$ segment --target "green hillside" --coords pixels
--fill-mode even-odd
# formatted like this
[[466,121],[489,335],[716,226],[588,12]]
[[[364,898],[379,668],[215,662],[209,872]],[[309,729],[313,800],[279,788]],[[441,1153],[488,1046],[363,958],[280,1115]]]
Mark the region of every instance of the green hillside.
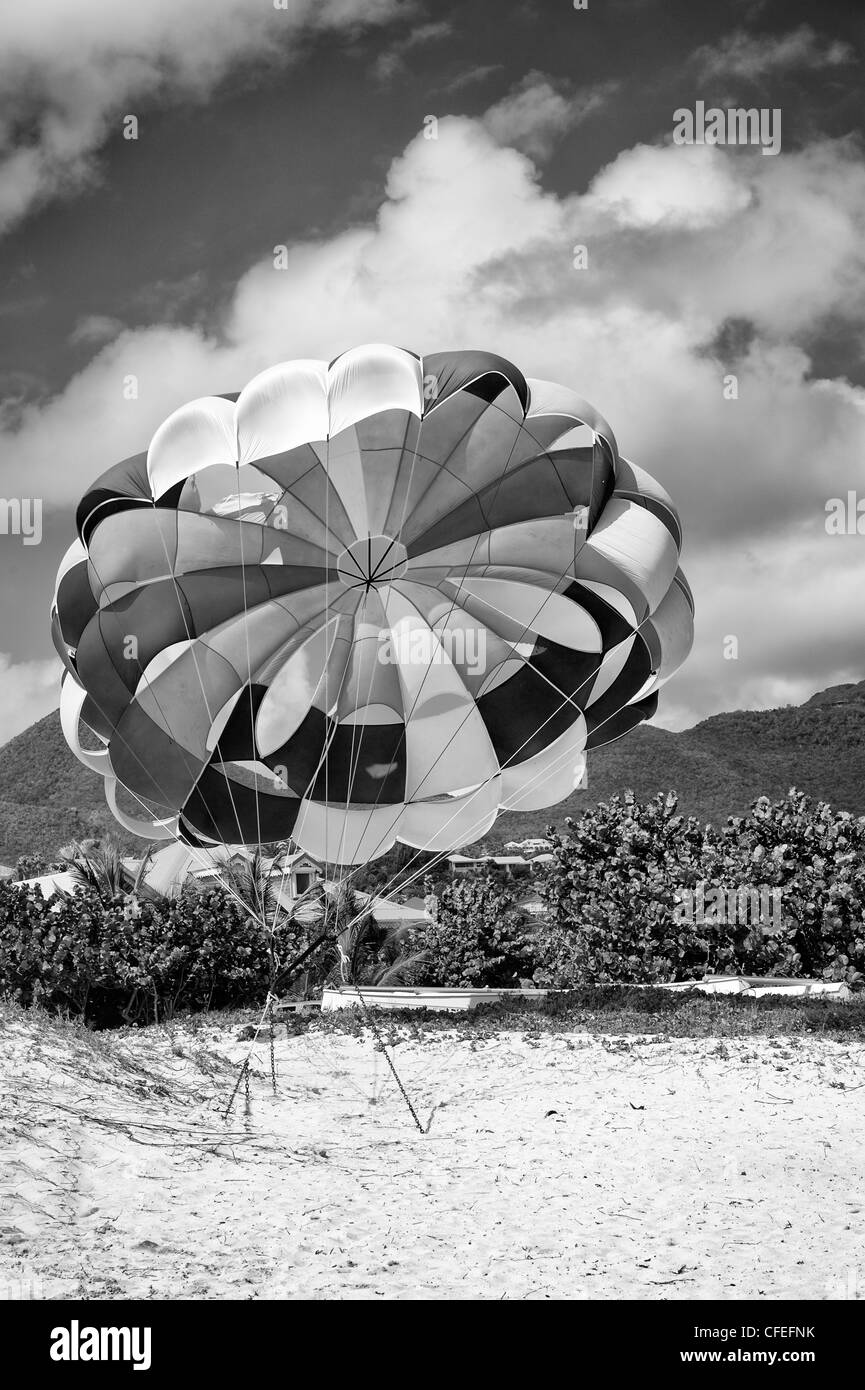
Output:
[[[641,800],[671,788],[678,791],[681,811],[718,824],[731,814],[741,814],[758,795],[781,796],[793,785],[839,809],[865,816],[865,685],[864,681],[823,691],[800,706],[764,711],[738,711],[716,715],[678,734],[644,725],[618,742],[589,755],[589,785],[552,810],[504,814],[484,842],[490,849],[510,840],[543,834],[546,827],[630,787]],[[13,865],[18,855],[27,852],[52,857],[59,846],[71,838],[111,831],[127,849],[141,843],[122,833],[105,806],[101,780],[78,763],[65,745],[58,714],[52,712],[0,749],[0,862]]]
[[543,833],[544,828],[630,787],[640,800],[673,788],[679,795],[679,811],[719,825],[730,815],[742,814],[757,796],[782,797],[792,784],[813,798],[828,801],[834,808],[865,816],[865,681],[832,688],[813,696],[803,705],[764,711],[736,711],[713,716],[684,731],[673,733],[644,724],[622,739],[589,755],[587,786],[551,811],[502,815],[486,843],[493,844]]
[[62,732],[58,712],[52,712],[14,738],[0,749],[0,862],[13,865],[20,854],[31,853],[52,859],[58,847],[72,839],[111,833],[127,850],[142,844],[137,838],[125,835],[105,804],[102,779],[87,770],[70,752]]

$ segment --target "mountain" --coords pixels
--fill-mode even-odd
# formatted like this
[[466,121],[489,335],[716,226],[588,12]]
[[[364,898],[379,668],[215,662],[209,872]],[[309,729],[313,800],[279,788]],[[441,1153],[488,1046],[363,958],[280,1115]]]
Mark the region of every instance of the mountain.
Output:
[[686,730],[674,733],[647,725],[640,726],[620,740],[588,755],[588,786],[549,811],[503,814],[486,842],[491,845],[543,834],[544,827],[571,817],[629,787],[640,801],[673,788],[679,795],[679,812],[719,826],[731,815],[743,814],[758,796],[783,797],[792,785],[815,799],[828,801],[834,808],[865,816],[865,681],[861,682],[829,688],[800,705],[762,711],[736,711],[715,715]]
[[[678,792],[680,811],[720,825],[731,814],[742,814],[757,796],[781,797],[792,785],[838,809],[865,816],[865,681],[829,688],[800,705],[765,711],[737,711],[716,715],[676,734],[644,724],[619,741],[589,755],[588,786],[552,810],[504,814],[483,843],[492,850],[505,842],[543,834],[546,827],[630,787],[641,800],[672,788]],[[46,716],[0,749],[0,862],[11,865],[24,852],[50,857],[68,840],[110,831],[127,850],[141,844],[121,831],[105,805],[101,780],[78,763],[66,746],[57,712]]]
[[125,835],[105,804],[102,779],[86,770],[70,752],[62,732],[58,712],[51,712],[0,748],[0,862],[14,865],[18,856],[25,853],[53,859],[58,848],[70,840],[112,833],[127,850],[142,843],[137,838]]

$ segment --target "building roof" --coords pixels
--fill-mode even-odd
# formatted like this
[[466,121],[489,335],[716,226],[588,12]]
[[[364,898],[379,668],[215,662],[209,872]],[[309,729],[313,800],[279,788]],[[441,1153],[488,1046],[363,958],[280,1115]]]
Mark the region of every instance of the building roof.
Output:
[[[201,850],[182,845],[172,844],[154,854],[144,881],[149,886],[164,891],[187,876],[200,880],[219,872],[221,865],[245,854],[244,847],[230,846]],[[305,862],[318,870],[318,862],[299,849],[283,859],[274,858],[269,860],[273,877],[281,877],[285,868],[285,883],[280,882],[274,891],[279,906],[292,911],[297,920],[307,922],[314,920],[320,913],[319,901],[314,896],[297,906],[289,891],[289,873]],[[386,897],[355,890],[355,894],[364,912],[370,911],[382,926],[420,925],[431,920],[425,909],[412,903],[401,903]],[[73,892],[80,883],[73,873],[67,870],[20,881],[12,880],[18,887],[38,887],[44,898],[50,898],[59,890]],[[140,860],[123,858],[124,867],[133,875],[140,865]],[[331,881],[324,885],[332,889],[339,885]],[[211,861],[202,863],[202,857],[209,857]]]
[[524,856],[508,855],[489,855],[474,857],[458,854],[452,854],[447,857],[448,862],[454,864],[475,864],[479,865],[488,864],[507,865],[528,864],[537,860],[528,860]]
[[61,871],[20,881],[12,880],[14,886],[38,888],[44,898],[49,899],[59,890],[72,893],[81,883],[71,871]]
[[[361,906],[362,912],[370,912],[381,926],[389,927],[405,924],[418,926],[431,920],[424,907],[419,908],[406,903],[400,903],[386,897],[355,890],[355,895]],[[304,902],[293,911],[294,918],[302,923],[317,919],[321,910],[319,900],[313,897]],[[277,889],[277,896],[281,906],[293,908],[293,900]],[[339,886],[335,882],[328,882],[323,886],[333,888]]]

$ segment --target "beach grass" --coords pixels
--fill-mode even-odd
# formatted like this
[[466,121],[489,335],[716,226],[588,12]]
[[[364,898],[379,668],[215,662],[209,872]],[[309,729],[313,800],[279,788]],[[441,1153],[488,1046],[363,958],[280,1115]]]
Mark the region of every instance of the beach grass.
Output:
[[[510,996],[463,1012],[417,1009],[368,1011],[358,1005],[335,1011],[290,1015],[273,1024],[279,1038],[308,1035],[373,1035],[373,1026],[388,1043],[410,1040],[419,1044],[444,1032],[468,1039],[513,1033],[542,1036],[573,1032],[592,1035],[703,1038],[792,1037],[820,1036],[840,1041],[865,1039],[865,992],[847,1001],[817,997],[713,995],[614,985],[586,986],[533,999]],[[250,1040],[263,1015],[258,1007],[235,1008],[207,1013],[179,1013],[166,1023],[101,1030],[35,1008],[24,1011],[14,1005],[0,1004],[0,1024],[26,1012],[34,1023],[56,1035],[65,1031],[85,1041],[92,1053],[113,1052],[108,1039],[129,1041],[181,1028],[187,1039],[214,1029],[236,1029]],[[258,1042],[265,1045],[270,1035],[266,1027],[259,1033]]]
[[[443,1032],[463,1038],[486,1038],[505,1032],[542,1036],[573,1032],[595,1035],[656,1035],[662,1038],[714,1038],[820,1036],[841,1041],[865,1038],[865,993],[846,1001],[815,997],[713,995],[613,985],[587,986],[533,1000],[512,996],[459,1013],[420,1009],[367,1012],[361,1005],[330,1012],[290,1016],[276,1025],[281,1037],[326,1034],[364,1034],[372,1031],[371,1018],[385,1040],[421,1042]],[[232,1017],[247,1028],[259,1021],[250,1011],[235,1011]],[[194,1017],[186,1022],[194,1030]]]

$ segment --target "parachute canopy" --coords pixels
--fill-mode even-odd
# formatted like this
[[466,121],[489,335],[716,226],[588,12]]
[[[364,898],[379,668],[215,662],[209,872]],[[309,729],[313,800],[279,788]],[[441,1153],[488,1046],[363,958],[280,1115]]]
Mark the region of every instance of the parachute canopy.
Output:
[[159,426],[146,453],[121,462],[94,482],[77,509],[78,536],[61,564],[52,611],[54,642],[66,666],[61,701],[63,728],[74,754],[104,778],[108,802],[123,825],[139,834],[200,845],[262,842],[290,837],[319,860],[350,865],[382,855],[398,840],[426,850],[450,850],[486,834],[500,811],[537,809],[557,803],[578,785],[587,751],[617,738],[656,711],[658,688],[684,660],[693,636],[693,599],[678,565],[682,530],[670,497],[648,474],[619,456],[613,432],[598,412],[563,386],[525,378],[511,362],[477,350],[420,356],[386,345],[366,345],[333,360],[286,361],[257,375],[238,395],[204,397],[180,407]]

